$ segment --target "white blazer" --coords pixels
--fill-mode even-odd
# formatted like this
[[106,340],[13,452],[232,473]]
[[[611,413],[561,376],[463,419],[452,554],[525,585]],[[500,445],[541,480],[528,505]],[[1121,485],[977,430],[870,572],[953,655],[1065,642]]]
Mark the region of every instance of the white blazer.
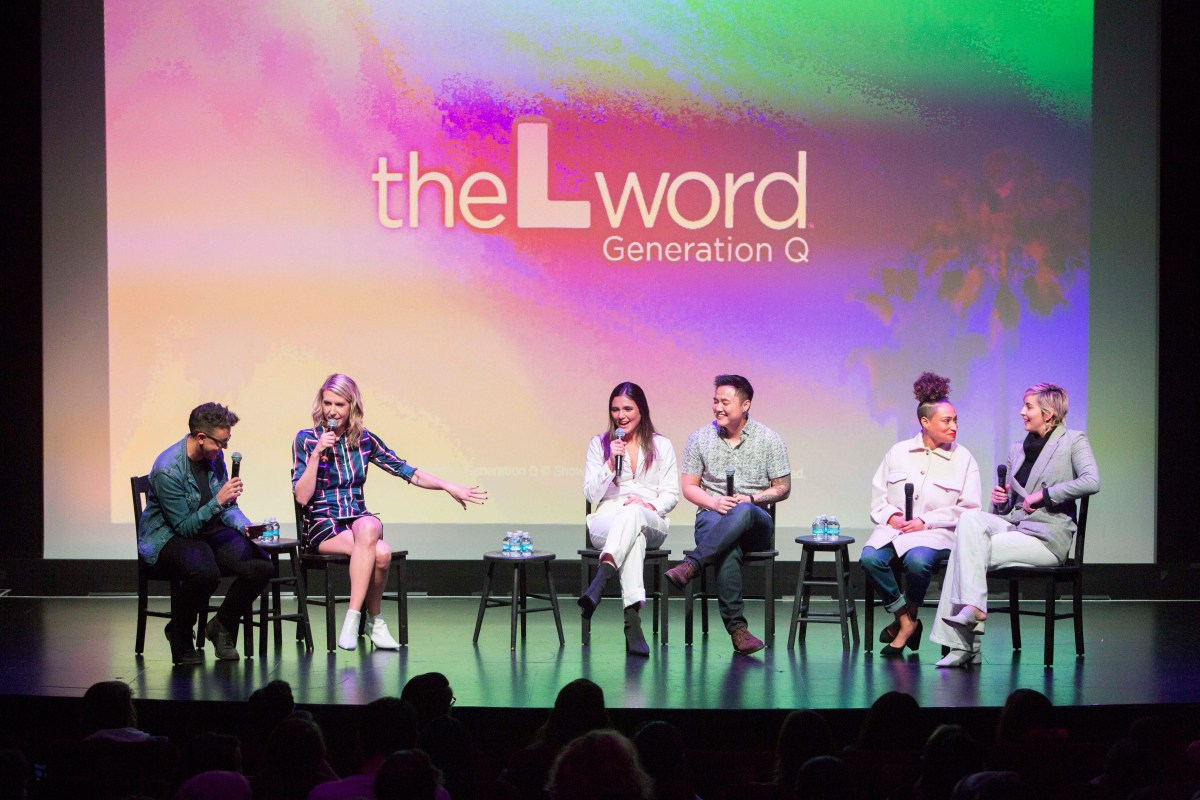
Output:
[[[978,465],[968,450],[955,442],[949,449],[926,448],[921,434],[891,447],[873,477],[870,518],[877,525],[864,545],[878,549],[891,543],[899,556],[914,547],[927,547],[935,549],[951,549],[955,541],[955,527],[964,511],[981,509],[981,483]],[[886,523],[895,514],[905,514],[905,483],[914,484],[913,515],[925,521],[925,530],[902,534]]]
[[583,490],[586,498],[592,503],[594,513],[602,507],[614,503],[623,505],[627,496],[635,494],[655,506],[659,516],[665,520],[670,511],[678,504],[680,493],[680,481],[675,452],[671,443],[666,437],[656,434],[653,439],[655,459],[647,471],[644,458],[639,457],[637,474],[632,473],[629,457],[624,458],[619,481],[613,481],[614,475],[604,459],[601,435],[594,436],[589,443],[586,459]]

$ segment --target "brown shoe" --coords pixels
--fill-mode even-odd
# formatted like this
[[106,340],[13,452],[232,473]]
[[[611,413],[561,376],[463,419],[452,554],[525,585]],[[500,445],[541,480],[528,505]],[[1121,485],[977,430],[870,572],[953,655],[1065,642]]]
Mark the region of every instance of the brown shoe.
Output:
[[235,646],[235,635],[222,624],[217,616],[210,619],[205,628],[205,636],[214,646],[216,657],[220,660],[240,660],[240,656]]
[[752,634],[746,627],[738,627],[730,631],[733,647],[738,654],[749,655],[759,651],[765,648],[765,643]]
[[689,559],[685,559],[674,567],[666,571],[665,576],[673,585],[682,590],[698,573],[699,569],[695,562]]

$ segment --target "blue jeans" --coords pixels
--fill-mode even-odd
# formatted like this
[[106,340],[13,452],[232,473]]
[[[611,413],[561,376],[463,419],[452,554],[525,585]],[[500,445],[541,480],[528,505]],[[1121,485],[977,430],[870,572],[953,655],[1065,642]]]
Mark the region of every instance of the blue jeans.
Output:
[[[913,547],[902,556],[898,556],[894,546],[889,544],[881,548],[864,547],[860,557],[860,563],[868,580],[874,583],[888,612],[895,613],[906,605],[919,606],[924,600],[935,564],[948,560],[951,551],[947,549],[936,550],[928,547]],[[893,567],[897,560],[901,562],[904,578],[905,592],[901,593]]]
[[688,558],[701,566],[711,563],[716,564],[716,586],[719,609],[727,630],[748,626],[743,612],[742,581],[743,551],[770,550],[774,523],[767,511],[750,503],[741,503],[724,515],[707,509],[698,511],[695,526],[696,547]]

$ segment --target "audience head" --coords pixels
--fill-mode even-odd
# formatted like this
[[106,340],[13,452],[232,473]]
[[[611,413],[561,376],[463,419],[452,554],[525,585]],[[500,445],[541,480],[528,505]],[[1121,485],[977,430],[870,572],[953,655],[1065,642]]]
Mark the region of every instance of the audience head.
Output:
[[1054,709],[1050,700],[1043,694],[1035,690],[1022,688],[1016,690],[1009,695],[1001,711],[996,734],[996,742],[1014,744],[1026,741],[1031,733],[1035,731],[1055,728]]
[[561,689],[556,698],[555,704],[546,723],[539,732],[540,740],[551,745],[560,746],[591,730],[611,727],[611,721],[605,708],[603,690],[596,684],[588,679],[580,678],[569,683]]
[[136,728],[138,723],[137,713],[133,703],[132,693],[128,684],[121,681],[103,681],[95,684],[88,688],[84,694],[81,710],[81,732],[84,737],[101,730],[123,728]]
[[776,747],[775,782],[782,786],[792,786],[801,767],[811,759],[820,756],[831,756],[834,751],[833,734],[826,720],[813,710],[796,710],[788,714],[780,728]]
[[417,711],[407,700],[391,697],[384,697],[367,704],[362,711],[359,734],[362,753],[365,758],[384,757],[401,750],[408,750],[416,748],[419,728]]
[[800,767],[796,773],[793,785],[793,799],[798,800],[852,800],[859,795],[857,787],[845,762],[833,756],[824,755],[811,758]]
[[855,745],[858,750],[884,750],[914,747],[915,743],[924,741],[926,736],[918,703],[911,695],[897,691],[890,691],[879,696],[869,709]]
[[27,790],[32,773],[30,765],[21,751],[14,748],[0,749],[0,798],[18,800],[28,797]]
[[651,721],[638,730],[633,739],[642,768],[656,781],[677,775],[684,770],[686,759],[682,737],[678,729],[673,725],[664,721]]
[[181,779],[187,779],[202,773],[215,771],[239,773],[242,771],[242,753],[239,739],[235,736],[210,732],[205,732],[194,736],[184,749],[182,754],[179,772]]
[[948,797],[959,780],[965,776],[983,770],[983,749],[960,725],[941,725],[933,733],[923,748],[921,774],[916,787],[916,797],[927,799]]
[[430,672],[413,676],[402,689],[401,698],[411,704],[416,712],[420,727],[423,727],[433,719],[450,713],[455,700],[451,686],[446,676],[438,672]]
[[248,699],[247,710],[250,724],[265,732],[270,732],[284,719],[290,715],[295,709],[294,697],[290,686],[285,680],[274,680],[253,692]]
[[651,796],[651,779],[641,768],[634,747],[628,739],[614,730],[594,730],[571,741],[558,755],[550,772],[546,789],[551,800],[649,800]]
[[199,773],[185,781],[172,797],[172,800],[212,800],[216,798],[223,800],[253,800],[253,794],[249,781],[238,772],[232,771],[213,770]]
[[1035,800],[1038,796],[1031,788],[1016,772],[1006,771],[985,771],[968,775],[960,780],[953,790],[950,800]]
[[323,734],[310,713],[304,711],[296,711],[279,723],[268,738],[265,757],[261,767],[269,794],[287,796],[304,796],[320,779],[319,774],[325,762],[326,750]]
[[435,800],[441,781],[441,774],[423,751],[416,749],[405,749],[394,753],[385,761],[376,775],[374,785],[375,797],[379,800]]

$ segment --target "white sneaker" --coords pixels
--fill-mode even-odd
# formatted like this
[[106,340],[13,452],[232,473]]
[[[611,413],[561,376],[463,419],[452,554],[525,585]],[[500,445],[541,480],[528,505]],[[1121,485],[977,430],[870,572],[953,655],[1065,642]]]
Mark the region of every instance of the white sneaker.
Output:
[[355,650],[357,645],[361,612],[353,609],[347,611],[338,639],[338,647],[345,650]]
[[367,631],[374,646],[380,649],[391,650],[396,650],[400,648],[400,644],[393,638],[382,615],[372,616],[368,614]]

